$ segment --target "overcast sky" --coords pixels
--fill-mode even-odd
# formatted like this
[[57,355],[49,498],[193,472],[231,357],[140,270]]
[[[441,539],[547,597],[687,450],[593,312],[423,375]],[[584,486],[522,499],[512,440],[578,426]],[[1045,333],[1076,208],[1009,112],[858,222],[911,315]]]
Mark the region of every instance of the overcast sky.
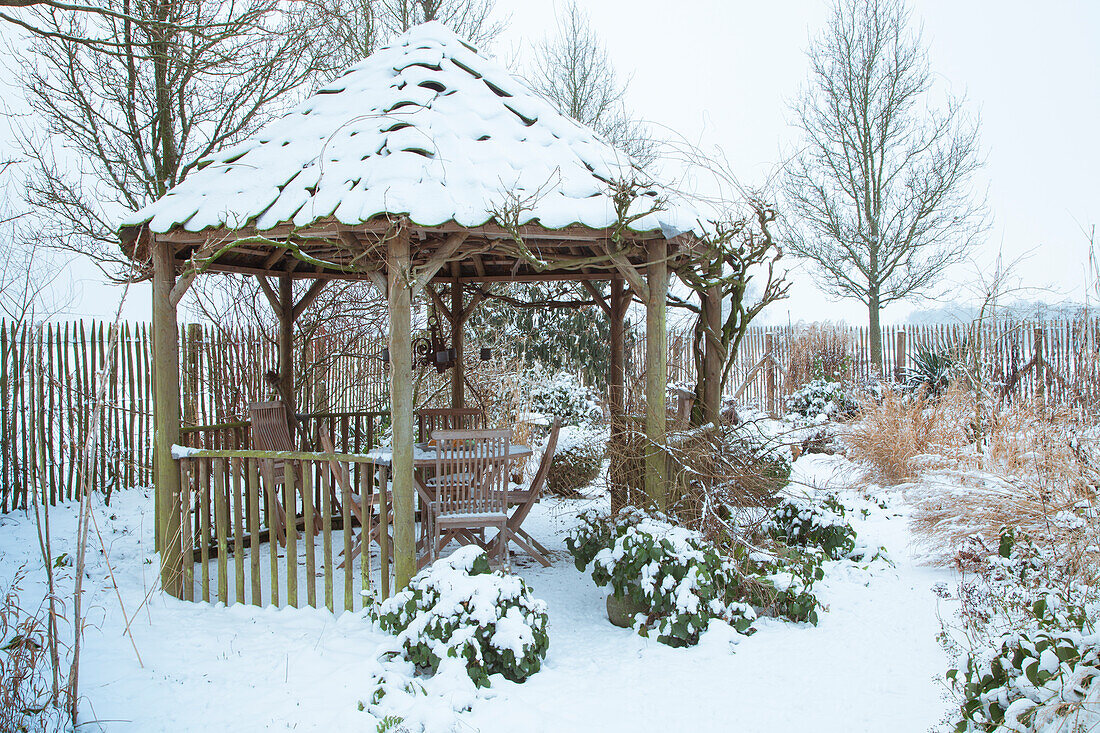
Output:
[[[942,88],[967,97],[972,110],[981,114],[982,144],[988,160],[980,184],[987,187],[994,225],[984,250],[974,254],[979,263],[989,263],[1001,246],[1009,259],[1032,251],[1022,271],[1029,285],[1058,289],[1061,298],[1082,299],[1088,246],[1081,227],[1100,222],[1100,148],[1096,137],[1100,114],[1100,2],[1054,0],[1042,3],[1008,0],[910,0],[915,18],[923,24],[933,70]],[[720,145],[744,182],[759,180],[796,149],[797,133],[790,127],[787,106],[808,75],[805,47],[827,20],[829,5],[822,0],[779,0],[772,2],[705,0],[591,0],[585,3],[620,72],[631,79],[627,103],[639,117],[673,130],[704,147]],[[553,29],[555,5],[551,0],[497,0],[500,13],[510,16],[510,26],[493,51],[509,59]],[[779,322],[831,318],[861,322],[867,317],[860,304],[828,302],[803,275],[790,300],[773,307],[769,320]],[[106,316],[113,310],[114,291],[95,286],[91,269],[74,270],[75,300],[72,314]],[[147,318],[149,285],[140,285],[129,295],[128,317]],[[901,321],[910,309],[904,305],[885,311],[884,322]],[[966,278],[965,268],[952,277]]]

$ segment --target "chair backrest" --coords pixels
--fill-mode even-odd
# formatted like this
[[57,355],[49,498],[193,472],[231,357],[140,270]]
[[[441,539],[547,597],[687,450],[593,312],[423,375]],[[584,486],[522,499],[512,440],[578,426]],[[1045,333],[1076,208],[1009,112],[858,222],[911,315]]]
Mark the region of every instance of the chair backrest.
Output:
[[431,436],[437,443],[435,486],[437,490],[438,510],[440,514],[469,514],[502,513],[507,509],[508,467],[511,430],[437,430]]
[[275,401],[252,403],[249,408],[253,446],[255,450],[270,451],[293,451],[295,447],[289,429],[287,411],[284,402]]
[[417,421],[418,429],[417,440],[424,443],[438,430],[468,430],[481,429],[485,427],[485,413],[479,408],[423,408],[414,412]]
[[552,425],[541,461],[530,485],[530,489],[535,495],[535,501],[541,491],[555,454],[561,423],[561,418],[559,417],[554,420]]

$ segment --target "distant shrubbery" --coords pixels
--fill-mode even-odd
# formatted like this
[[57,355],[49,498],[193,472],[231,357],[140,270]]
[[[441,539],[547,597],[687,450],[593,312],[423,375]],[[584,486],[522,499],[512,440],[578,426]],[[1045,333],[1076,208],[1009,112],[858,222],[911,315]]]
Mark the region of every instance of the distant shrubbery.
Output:
[[555,455],[547,476],[547,487],[551,493],[561,496],[576,496],[581,489],[589,485],[598,478],[607,447],[608,434],[605,429],[588,426],[564,426],[560,431]]

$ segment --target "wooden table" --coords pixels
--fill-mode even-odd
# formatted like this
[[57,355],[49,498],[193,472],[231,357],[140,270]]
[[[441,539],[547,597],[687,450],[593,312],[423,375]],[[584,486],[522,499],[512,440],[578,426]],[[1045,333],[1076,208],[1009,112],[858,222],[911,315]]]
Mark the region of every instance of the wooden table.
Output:
[[[437,446],[419,442],[414,444],[413,459],[413,470],[415,487],[422,503],[422,510],[436,499],[435,492],[427,483],[426,473],[436,468]],[[378,469],[377,483],[379,492],[380,513],[385,512],[383,527],[392,522],[392,496],[386,497],[389,492],[389,475],[393,459],[392,446],[381,446],[366,453]],[[534,453],[529,446],[524,444],[510,444],[509,449],[509,460],[527,459]],[[418,552],[427,548],[427,535],[423,530],[417,544]],[[426,562],[428,555],[426,551],[418,561],[418,567],[422,567]],[[372,538],[377,531],[386,531],[381,527],[375,529]]]
[[[428,487],[424,474],[426,470],[435,469],[438,447],[423,443],[414,443],[413,462],[414,479],[417,491],[423,501],[429,503],[435,500],[434,492]],[[392,465],[392,446],[383,446],[371,450],[366,454],[371,458],[375,465],[381,468],[384,472],[379,481],[382,486],[386,486],[389,470]],[[533,455],[533,450],[526,444],[512,444],[509,448],[509,460],[525,459]]]

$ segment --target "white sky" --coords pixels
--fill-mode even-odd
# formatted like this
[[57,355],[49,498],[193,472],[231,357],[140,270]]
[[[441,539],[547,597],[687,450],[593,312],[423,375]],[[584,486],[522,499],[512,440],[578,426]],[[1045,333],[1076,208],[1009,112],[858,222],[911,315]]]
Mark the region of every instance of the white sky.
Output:
[[[1100,144],[1096,141],[1100,113],[1100,2],[1050,0],[1042,4],[1017,0],[909,0],[917,20],[923,21],[932,67],[946,90],[966,94],[972,109],[980,113],[987,164],[982,176],[995,222],[987,244],[975,259],[989,263],[1001,246],[1008,260],[1033,250],[1022,271],[1027,285],[1056,288],[1062,298],[1082,299],[1087,246],[1081,226],[1100,222]],[[719,0],[592,0],[584,2],[619,71],[632,79],[627,104],[640,117],[672,129],[704,147],[720,145],[744,181],[751,182],[763,176],[796,148],[797,134],[788,124],[787,103],[807,77],[808,64],[804,51],[809,37],[824,25],[830,5],[824,0],[778,0],[771,2],[730,2]],[[553,0],[498,0],[498,11],[511,16],[511,26],[493,50],[507,59],[554,28]],[[773,307],[769,321],[835,319],[866,320],[860,304],[828,302],[804,276],[799,278],[791,299]],[[105,316],[113,312],[118,291],[97,286],[94,270],[83,266],[72,271],[76,295],[72,315]],[[148,317],[148,285],[140,285],[130,293],[126,315],[135,319]],[[905,305],[886,310],[884,321],[902,320],[910,307]],[[964,280],[968,271],[961,270],[952,276]]]

